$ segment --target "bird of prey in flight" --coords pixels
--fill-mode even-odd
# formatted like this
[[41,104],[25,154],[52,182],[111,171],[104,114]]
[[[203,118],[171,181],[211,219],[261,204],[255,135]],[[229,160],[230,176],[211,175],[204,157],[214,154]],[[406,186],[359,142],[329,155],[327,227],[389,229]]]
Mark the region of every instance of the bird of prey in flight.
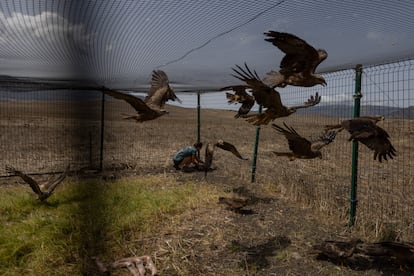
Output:
[[271,43],[285,53],[285,55],[280,63],[280,71],[269,71],[266,76],[262,81],[272,88],[277,87],[284,87],[288,85],[307,87],[311,87],[319,84],[325,86],[327,81],[319,74],[315,74],[315,70],[320,63],[326,59],[328,55],[326,51],[322,49],[317,50],[302,39],[292,34],[273,31],[263,33],[268,37],[264,39]]
[[232,86],[229,86],[221,88],[220,91],[223,91],[232,90],[236,93],[233,94],[228,92],[226,92],[226,98],[228,99],[228,103],[230,104],[234,103],[235,104],[240,103],[242,104],[238,111],[238,113],[234,116],[235,118],[244,117],[249,113],[255,102],[255,101],[254,97],[246,92],[246,89],[248,89],[248,86],[244,85],[236,85]]
[[29,184],[34,193],[36,193],[40,201],[43,201],[50,197],[58,185],[64,180],[67,175],[69,171],[70,165],[68,165],[64,172],[60,174],[57,178],[53,179],[50,179],[44,182],[38,182],[28,175],[18,170],[11,166],[6,166],[6,171],[10,173],[20,177],[28,184]]
[[361,117],[345,120],[343,120],[340,124],[334,125],[328,125],[324,127],[327,129],[335,129],[339,132],[345,129],[350,133],[349,141],[357,141],[362,143],[368,147],[369,149],[374,151],[374,160],[378,159],[380,163],[383,159],[387,160],[387,156],[392,159],[396,155],[396,151],[389,139],[389,134],[382,128],[377,125],[377,122],[384,120],[384,116],[363,116]]
[[302,159],[312,159],[317,157],[322,158],[321,148],[329,144],[334,141],[336,135],[336,131],[329,131],[320,136],[314,141],[310,141],[297,133],[296,130],[288,126],[284,123],[285,128],[272,123],[272,126],[275,130],[284,135],[288,142],[289,148],[292,152],[272,152],[278,156],[287,156],[291,161],[297,158]]
[[124,114],[125,115],[124,119],[136,120],[138,122],[142,122],[155,119],[169,112],[163,108],[165,104],[168,100],[176,101],[180,102],[182,101],[178,98],[169,84],[168,77],[164,71],[160,70],[157,70],[152,72],[152,78],[150,90],[149,90],[145,99],[143,100],[130,94],[123,92],[111,89],[102,88],[102,92],[115,98],[123,100],[130,104],[135,109],[137,113],[132,115]]
[[217,147],[230,152],[238,158],[244,160],[248,160],[248,159],[241,156],[241,155],[235,146],[230,143],[227,142],[220,139],[214,144],[207,143],[205,150],[205,156],[204,167],[205,177],[207,176],[207,172],[210,170],[212,164],[215,147]]
[[260,105],[267,109],[261,114],[246,115],[247,121],[255,125],[267,124],[274,119],[288,116],[297,111],[297,109],[310,107],[319,103],[321,99],[317,92],[315,96],[312,95],[303,105],[287,107],[282,104],[280,94],[271,87],[265,84],[259,77],[256,71],[251,71],[249,67],[245,63],[245,69],[237,65],[236,64],[237,69],[233,68],[233,71],[237,74],[233,76],[246,83],[246,84],[252,91],[255,101]]

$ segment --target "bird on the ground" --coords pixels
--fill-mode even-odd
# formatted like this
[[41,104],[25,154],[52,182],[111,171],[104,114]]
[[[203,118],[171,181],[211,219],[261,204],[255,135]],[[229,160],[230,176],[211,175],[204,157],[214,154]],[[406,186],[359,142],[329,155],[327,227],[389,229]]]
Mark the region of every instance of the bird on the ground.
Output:
[[347,261],[347,259],[352,257],[356,250],[358,244],[364,243],[361,239],[352,239],[348,241],[338,241],[328,240],[324,241],[319,244],[314,245],[309,253],[318,254],[318,258],[325,258],[338,264],[342,264]]
[[271,43],[285,53],[285,55],[280,63],[280,71],[269,71],[266,76],[262,81],[272,88],[277,87],[284,87],[288,85],[310,87],[319,84],[325,86],[327,81],[319,74],[316,74],[315,71],[318,65],[328,57],[326,50],[320,49],[317,50],[306,42],[306,41],[292,34],[273,31],[268,32],[264,33],[267,37],[265,40]]
[[36,193],[40,201],[43,201],[50,197],[56,188],[66,177],[70,169],[70,165],[68,165],[63,173],[60,174],[57,178],[53,179],[52,178],[44,182],[38,182],[28,175],[19,170],[18,170],[11,166],[6,166],[6,171],[11,174],[18,176],[24,180],[28,184],[29,184],[34,193]]
[[155,70],[152,74],[151,86],[144,100],[127,93],[111,89],[102,88],[102,92],[115,98],[123,100],[128,103],[136,110],[137,114],[124,114],[123,119],[135,120],[138,122],[142,122],[155,119],[169,112],[163,108],[165,104],[168,100],[181,102],[181,100],[177,97],[169,83],[168,75],[163,70]]
[[226,205],[228,209],[237,213],[240,213],[242,208],[246,206],[249,202],[249,199],[247,198],[223,197],[219,197],[219,203],[222,204]]
[[207,175],[207,173],[210,169],[212,164],[215,147],[217,147],[230,152],[238,158],[244,160],[248,160],[248,159],[241,156],[241,155],[235,146],[230,143],[227,142],[220,139],[216,143],[212,144],[211,143],[207,143],[205,150],[205,157],[204,166],[205,178]]
[[282,104],[280,94],[274,89],[263,82],[259,77],[256,71],[251,71],[249,67],[245,63],[245,69],[237,65],[236,64],[237,69],[233,68],[233,71],[238,75],[232,75],[245,83],[252,91],[254,98],[257,103],[267,109],[263,113],[251,115],[247,115],[246,121],[255,125],[267,124],[274,119],[291,115],[301,108],[307,108],[320,103],[322,97],[317,94],[314,97],[313,95],[302,105],[287,107]]
[[312,159],[317,157],[322,158],[321,148],[333,142],[336,135],[336,131],[329,131],[320,136],[315,140],[311,141],[303,137],[296,132],[296,130],[289,126],[284,123],[285,128],[272,123],[272,126],[275,130],[284,135],[288,142],[289,148],[292,152],[272,152],[278,156],[285,156],[289,157],[290,161],[297,159]]
[[237,113],[234,117],[236,118],[243,117],[244,117],[249,113],[255,102],[255,101],[254,97],[246,92],[246,89],[248,89],[248,86],[244,85],[233,85],[235,86],[230,86],[224,87],[220,89],[221,91],[232,90],[236,93],[233,94],[228,92],[226,92],[226,98],[228,99],[228,103],[231,104],[235,104],[240,103],[242,104]]
[[363,117],[352,118],[354,119],[343,120],[340,124],[334,125],[328,125],[324,127],[328,130],[331,129],[336,129],[338,133],[344,129],[346,129],[350,134],[348,141],[357,141],[362,143],[368,147],[369,149],[374,151],[374,160],[378,159],[380,163],[383,159],[387,160],[387,156],[392,159],[396,155],[396,151],[391,143],[389,134],[382,128],[377,125],[377,122],[384,120],[384,116],[361,116]]

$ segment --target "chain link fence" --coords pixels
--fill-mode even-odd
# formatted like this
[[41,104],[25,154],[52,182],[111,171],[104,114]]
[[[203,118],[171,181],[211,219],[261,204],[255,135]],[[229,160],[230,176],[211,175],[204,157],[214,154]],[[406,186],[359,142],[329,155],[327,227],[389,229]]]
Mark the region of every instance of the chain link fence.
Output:
[[[200,126],[197,119],[197,93],[177,93],[184,105],[168,105],[169,114],[149,122],[139,123],[122,119],[122,113],[134,113],[133,109],[126,103],[93,91],[65,91],[29,90],[19,91],[2,86],[0,105],[0,176],[8,176],[4,165],[11,165],[30,174],[44,174],[62,171],[69,162],[73,170],[91,169],[116,170],[127,170],[140,174],[165,172],[171,169],[171,156],[175,151],[196,141],[199,126],[201,142],[208,143],[223,139],[234,144],[249,161],[234,159],[227,152],[217,151],[214,161],[218,169],[213,173],[223,178],[248,182],[250,178],[256,129],[241,118],[233,118],[238,106],[228,105],[224,93],[201,93]],[[381,162],[373,160],[373,153],[363,145],[359,145],[356,228],[378,236],[392,229],[394,235],[409,241],[414,235],[414,221],[412,217],[414,206],[414,156],[412,136],[414,132],[414,96],[412,89],[414,82],[414,60],[400,62],[363,68],[362,83],[361,115],[383,115],[387,119],[379,123],[390,135],[397,152],[395,159]],[[346,223],[349,215],[349,200],[351,177],[351,146],[346,131],[341,132],[332,144],[323,149],[321,160],[300,160],[290,161],[275,156],[271,151],[289,151],[285,138],[275,132],[269,124],[261,127],[260,132],[256,176],[256,183],[269,183],[278,187],[282,194],[315,207],[328,216],[338,217]],[[319,86],[310,88],[290,87],[279,90],[283,103],[288,106],[300,104],[317,92],[323,97],[319,105],[301,110],[289,117],[276,119],[273,123],[281,125],[284,121],[306,137],[318,137],[326,124],[334,124],[353,116],[353,97],[355,90],[355,69],[324,73],[328,87]],[[257,105],[252,110],[257,111]]]

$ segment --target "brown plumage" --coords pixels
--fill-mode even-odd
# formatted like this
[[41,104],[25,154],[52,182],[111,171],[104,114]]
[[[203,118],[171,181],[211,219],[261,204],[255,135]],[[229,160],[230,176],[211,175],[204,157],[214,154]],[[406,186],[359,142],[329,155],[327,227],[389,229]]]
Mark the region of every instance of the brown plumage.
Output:
[[204,166],[205,176],[207,176],[207,173],[210,169],[212,164],[215,147],[218,147],[226,151],[228,151],[240,159],[244,160],[248,160],[247,158],[243,158],[235,146],[231,144],[220,139],[214,144],[207,143],[205,150],[205,157]]
[[249,88],[251,88],[256,102],[266,108],[267,108],[263,113],[255,115],[247,115],[247,122],[257,125],[267,124],[271,121],[277,118],[288,116],[297,111],[297,109],[310,107],[319,103],[321,99],[317,92],[315,96],[311,96],[304,104],[297,106],[287,107],[282,104],[279,92],[276,91],[261,81],[255,70],[251,71],[245,63],[245,70],[236,64],[237,69],[232,70],[238,75],[232,75],[235,77],[245,82]]
[[233,198],[223,197],[219,197],[219,203],[222,204],[226,205],[229,210],[236,212],[241,212],[241,209],[247,205],[249,201],[249,199],[245,198],[237,198],[231,197]]
[[396,155],[396,151],[389,139],[389,134],[383,129],[377,125],[377,122],[382,120],[385,118],[382,116],[364,116],[347,120],[343,120],[340,124],[336,125],[328,125],[324,128],[329,129],[338,129],[338,133],[344,129],[345,129],[351,134],[348,140],[351,141],[357,141],[362,143],[370,149],[374,151],[374,160],[378,159],[380,163],[383,159],[387,160],[387,156],[392,159]]
[[235,104],[240,103],[242,104],[238,111],[238,112],[235,116],[235,118],[244,117],[249,113],[255,102],[255,100],[253,96],[249,95],[246,91],[247,88],[248,90],[248,86],[244,85],[237,85],[233,86],[228,86],[220,89],[221,91],[232,90],[235,92],[234,94],[226,92],[226,98],[228,99],[228,103],[230,104],[234,103]]
[[358,244],[363,242],[359,239],[353,239],[349,241],[334,241],[330,240],[324,241],[322,243],[314,245],[310,253],[317,253],[319,258],[326,258],[337,263],[343,264],[346,260],[352,256],[356,250]]
[[135,120],[138,122],[142,122],[155,119],[169,112],[162,108],[168,100],[177,101],[181,103],[181,101],[175,94],[169,83],[168,77],[164,71],[158,70],[157,71],[153,71],[152,76],[151,86],[146,96],[145,100],[143,100],[130,94],[110,89],[103,89],[103,93],[111,96],[115,98],[123,100],[130,104],[136,111],[138,114],[131,115],[125,114],[124,119],[130,119]]
[[336,133],[335,131],[330,131],[321,136],[316,140],[312,142],[303,137],[296,132],[296,130],[288,126],[284,123],[285,129],[273,123],[272,126],[275,130],[284,135],[288,142],[289,148],[292,152],[272,152],[278,156],[287,156],[291,161],[297,158],[304,159],[312,159],[317,157],[322,158],[321,148],[331,143],[335,139]]
[[292,34],[273,31],[264,33],[267,37],[265,40],[271,43],[285,53],[285,55],[280,63],[280,70],[277,72],[271,70],[263,80],[268,85],[271,87],[284,87],[287,85],[310,87],[319,84],[326,85],[325,79],[320,75],[315,73],[315,69],[320,63],[326,59],[328,55],[326,51],[322,49],[317,50],[302,39]]
[[70,166],[68,165],[65,171],[56,178],[54,179],[49,179],[48,181],[42,182],[38,182],[26,174],[10,166],[6,166],[6,171],[7,171],[11,174],[12,174],[16,175],[20,177],[28,184],[29,184],[34,193],[36,193],[40,201],[43,201],[52,195],[52,194],[58,185],[64,180],[66,176],[69,171]]

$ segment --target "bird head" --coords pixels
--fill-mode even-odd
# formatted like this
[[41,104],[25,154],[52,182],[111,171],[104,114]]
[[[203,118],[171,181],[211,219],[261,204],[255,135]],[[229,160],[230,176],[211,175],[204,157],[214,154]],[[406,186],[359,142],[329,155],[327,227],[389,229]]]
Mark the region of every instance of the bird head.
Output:
[[323,86],[327,86],[327,82],[326,81],[322,76],[319,76],[315,78],[315,84],[319,84]]

